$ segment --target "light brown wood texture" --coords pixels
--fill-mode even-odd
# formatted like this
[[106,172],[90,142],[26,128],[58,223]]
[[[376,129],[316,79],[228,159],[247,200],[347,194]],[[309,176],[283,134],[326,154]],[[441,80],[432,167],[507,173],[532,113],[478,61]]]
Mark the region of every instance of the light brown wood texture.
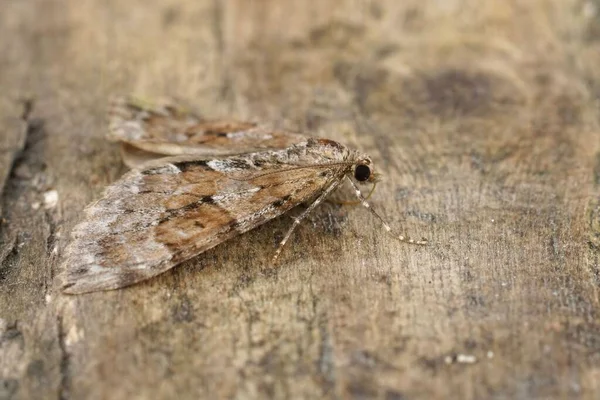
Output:
[[[2,221],[0,225],[0,399],[312,398],[447,399],[597,399],[600,392],[600,67],[600,2],[579,0],[479,1],[243,0],[127,1],[7,0],[0,3],[0,172]],[[69,297],[53,290],[52,282],[70,233],[86,205],[125,171],[116,145],[105,140],[105,112],[111,95],[133,92],[147,96],[173,96],[198,108],[204,116],[266,121],[333,139],[368,153],[385,177],[370,201],[395,228],[432,242],[427,248],[398,244],[364,208],[325,204],[298,228],[283,254],[277,274],[261,274],[292,220],[285,216],[228,242],[156,278],[124,290]],[[55,189],[59,196],[56,206],[44,202],[44,194]],[[24,98],[35,102],[26,122],[22,119]]]

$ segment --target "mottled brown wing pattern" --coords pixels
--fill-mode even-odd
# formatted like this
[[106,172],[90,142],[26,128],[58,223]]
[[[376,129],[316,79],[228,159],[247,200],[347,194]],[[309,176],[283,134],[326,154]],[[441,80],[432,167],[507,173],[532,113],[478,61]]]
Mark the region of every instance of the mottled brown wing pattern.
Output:
[[109,139],[123,143],[122,151],[124,162],[131,168],[138,167],[149,160],[166,156],[195,155],[208,157],[241,154],[260,151],[283,149],[306,140],[304,135],[283,131],[278,131],[250,122],[231,120],[205,120],[187,109],[167,100],[152,102],[145,101],[135,97],[113,99],[109,111]]
[[335,142],[309,139],[309,141],[284,150],[253,153],[246,156],[202,160],[186,157],[164,159],[150,164],[143,169],[131,171],[107,188],[102,198],[86,208],[84,221],[74,229],[60,281],[65,293],[79,293],[123,287],[152,277],[236,235],[247,231],[314,197],[330,186],[339,182],[348,169],[348,150]]

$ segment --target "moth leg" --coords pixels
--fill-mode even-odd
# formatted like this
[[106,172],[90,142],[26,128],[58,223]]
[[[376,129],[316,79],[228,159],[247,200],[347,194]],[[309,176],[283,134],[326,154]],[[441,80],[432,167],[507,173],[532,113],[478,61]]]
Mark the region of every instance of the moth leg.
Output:
[[343,181],[340,179],[327,188],[322,194],[313,201],[307,209],[302,212],[299,216],[295,217],[292,226],[288,230],[286,234],[279,244],[279,245],[273,257],[272,262],[274,264],[276,264],[278,258],[284,246],[296,228],[305,217],[316,207]]
[[421,245],[425,245],[429,242],[425,239],[417,240],[412,239],[407,236],[403,235],[395,235],[392,231],[391,227],[387,223],[370,205],[364,197],[356,184],[346,174],[346,177],[353,187],[355,191],[356,196],[359,200],[361,204],[371,212],[376,218],[380,220],[386,231],[394,237],[399,240],[411,244]]

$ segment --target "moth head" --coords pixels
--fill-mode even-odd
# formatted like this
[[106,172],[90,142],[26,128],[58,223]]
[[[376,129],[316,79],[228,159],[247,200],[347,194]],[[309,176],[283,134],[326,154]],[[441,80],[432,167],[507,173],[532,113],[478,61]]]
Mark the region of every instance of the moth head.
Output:
[[372,161],[368,158],[363,158],[354,165],[353,173],[354,179],[360,183],[377,183],[380,179],[380,174],[376,173],[373,168]]

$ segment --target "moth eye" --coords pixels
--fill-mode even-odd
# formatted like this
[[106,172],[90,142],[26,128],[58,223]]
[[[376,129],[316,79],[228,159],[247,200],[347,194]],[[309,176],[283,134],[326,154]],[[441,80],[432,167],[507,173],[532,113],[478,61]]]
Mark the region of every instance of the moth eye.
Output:
[[365,165],[359,165],[355,168],[354,175],[354,176],[357,181],[364,181],[368,180],[371,175],[371,170],[369,166]]

